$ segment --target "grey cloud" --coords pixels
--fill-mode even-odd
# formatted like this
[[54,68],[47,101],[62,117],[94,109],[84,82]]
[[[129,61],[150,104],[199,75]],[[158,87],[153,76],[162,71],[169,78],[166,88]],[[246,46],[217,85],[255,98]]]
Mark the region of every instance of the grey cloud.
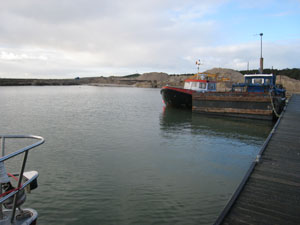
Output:
[[174,73],[188,72],[193,70],[195,59],[202,58],[207,61],[203,68],[210,66],[227,66],[233,68],[241,68],[244,61],[249,60],[244,55],[251,56],[251,61],[255,58],[251,44],[228,46],[218,46],[219,41],[223,39],[226,34],[220,32],[219,22],[212,19],[207,19],[206,16],[218,11],[219,7],[228,0],[221,1],[217,0],[208,1],[188,0],[184,1],[178,0],[128,0],[124,1],[110,0],[53,0],[49,1],[31,0],[21,1],[12,0],[2,2],[0,10],[0,63],[1,69],[0,74],[14,74],[14,76],[22,76],[22,74],[32,74],[33,76],[58,74],[62,76],[69,76],[78,73],[88,76],[99,73],[108,74],[121,72],[156,70]]

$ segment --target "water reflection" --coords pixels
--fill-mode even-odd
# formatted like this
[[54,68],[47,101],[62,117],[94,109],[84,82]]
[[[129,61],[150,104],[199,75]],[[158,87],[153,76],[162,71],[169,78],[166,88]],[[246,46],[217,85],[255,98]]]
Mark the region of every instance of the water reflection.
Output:
[[[192,113],[191,111],[171,108],[165,108],[160,115],[160,135],[163,139],[162,145],[164,149],[169,149],[167,157],[170,158],[169,162],[173,167],[171,172],[177,172],[176,169],[182,173],[182,180],[189,178],[194,181],[188,187],[193,190],[192,199],[201,206],[194,207],[200,212],[195,218],[199,219],[198,224],[212,224],[242,179],[273,126],[273,122],[224,117],[214,117],[201,114]],[[203,215],[209,215],[206,219]],[[190,206],[189,210],[195,209]]]
[[169,135],[173,133],[174,134],[186,132],[189,132],[196,135],[199,134],[212,136],[216,136],[233,139],[238,139],[241,141],[251,142],[251,139],[257,139],[265,138],[269,133],[274,125],[273,122],[267,121],[244,119],[239,118],[223,117],[216,117],[200,114],[193,113],[189,110],[185,110],[172,108],[164,108],[164,109],[160,117],[160,128],[164,133]]

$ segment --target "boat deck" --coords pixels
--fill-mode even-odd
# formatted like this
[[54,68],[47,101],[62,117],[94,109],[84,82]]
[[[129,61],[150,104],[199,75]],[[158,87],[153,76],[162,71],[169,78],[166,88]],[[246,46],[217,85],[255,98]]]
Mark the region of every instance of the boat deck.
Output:
[[259,162],[254,162],[242,182],[224,210],[219,217],[215,224],[231,225],[237,224],[242,225],[267,224],[278,225],[282,224],[287,225],[300,225],[300,95],[293,95],[287,105],[286,110],[278,121],[261,150],[261,156]]

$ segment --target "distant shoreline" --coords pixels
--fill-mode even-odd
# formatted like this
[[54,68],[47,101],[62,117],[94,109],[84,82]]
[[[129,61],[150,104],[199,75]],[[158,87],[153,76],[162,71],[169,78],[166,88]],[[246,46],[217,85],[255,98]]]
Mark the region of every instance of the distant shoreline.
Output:
[[90,78],[67,79],[29,79],[7,78],[0,78],[0,86],[60,86],[81,85],[101,86],[114,87],[158,87],[155,80],[140,80],[132,78],[114,77],[88,77]]
[[0,78],[0,86],[36,86],[55,85],[79,85],[83,82],[78,82],[78,80],[72,79],[23,79],[5,78]]

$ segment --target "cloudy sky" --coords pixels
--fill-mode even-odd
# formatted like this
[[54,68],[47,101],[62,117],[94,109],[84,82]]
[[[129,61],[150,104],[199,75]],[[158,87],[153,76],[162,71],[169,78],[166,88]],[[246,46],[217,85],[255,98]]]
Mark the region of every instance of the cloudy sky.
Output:
[[201,70],[217,67],[237,69],[247,69],[248,61],[250,69],[259,68],[260,46],[260,38],[259,33],[263,33],[263,55],[265,63],[265,68],[300,68],[300,0],[254,0],[250,1],[238,0],[41,0],[0,0],[0,77],[12,77],[66,78],[80,76],[100,76],[123,75],[148,72],[187,73],[196,72],[195,60],[201,59]]

